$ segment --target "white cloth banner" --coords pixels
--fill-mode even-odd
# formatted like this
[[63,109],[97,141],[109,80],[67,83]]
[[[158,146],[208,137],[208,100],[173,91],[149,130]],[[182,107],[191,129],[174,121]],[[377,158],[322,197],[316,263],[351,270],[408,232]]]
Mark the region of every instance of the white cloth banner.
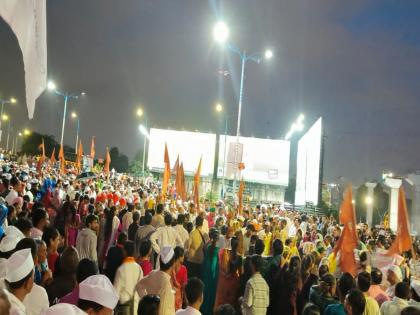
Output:
[[47,47],[46,24],[46,0],[0,0],[0,15],[10,26],[18,40],[22,53],[24,65],[26,93],[26,101],[29,119],[32,119],[34,112],[36,100],[44,90],[47,84]]

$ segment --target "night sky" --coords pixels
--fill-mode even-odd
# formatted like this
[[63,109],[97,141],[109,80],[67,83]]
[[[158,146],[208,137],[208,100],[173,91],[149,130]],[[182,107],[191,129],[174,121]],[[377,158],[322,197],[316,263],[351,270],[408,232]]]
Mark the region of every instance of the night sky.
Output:
[[[230,26],[231,40],[239,46],[252,52],[270,48],[276,53],[272,61],[259,64],[249,63],[246,68],[245,95],[243,106],[242,135],[276,138],[284,136],[293,120],[302,112],[311,122],[323,115],[326,125],[325,180],[334,181],[341,176],[357,183],[365,179],[379,178],[381,171],[387,169],[399,174],[420,168],[420,2],[416,0],[393,1],[385,0],[370,1],[266,0],[229,0],[221,1],[177,0],[124,1],[98,0],[48,0],[47,4],[48,60],[48,73],[60,89],[70,91],[86,91],[86,98],[69,104],[69,111],[76,110],[81,116],[81,135],[86,152],[89,148],[91,135],[97,136],[97,154],[104,157],[105,145],[116,146],[131,158],[143,145],[137,126],[141,122],[135,115],[136,108],[142,105],[151,125],[157,127],[216,132],[222,121],[214,112],[214,103],[221,101],[227,110],[230,134],[236,133],[237,96],[239,81],[240,60],[237,56],[222,51],[212,40],[212,27],[221,16]],[[28,121],[24,93],[23,67],[18,43],[3,20],[0,24],[0,97],[16,96],[20,101],[17,107],[5,109],[12,117],[12,126],[17,129],[28,128],[60,138],[63,105],[62,98],[46,92],[38,99],[33,120]],[[75,146],[75,122],[68,117],[64,143]],[[219,74],[226,70],[227,76]]]

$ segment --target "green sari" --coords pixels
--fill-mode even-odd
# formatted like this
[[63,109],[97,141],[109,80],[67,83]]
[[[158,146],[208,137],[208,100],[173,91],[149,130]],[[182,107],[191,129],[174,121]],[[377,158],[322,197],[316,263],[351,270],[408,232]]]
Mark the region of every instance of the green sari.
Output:
[[212,315],[216,296],[217,285],[219,266],[218,254],[219,252],[219,247],[215,246],[213,249],[210,243],[205,248],[205,254],[203,264],[202,280],[203,280],[205,286],[204,289],[204,300],[200,310],[203,315]]

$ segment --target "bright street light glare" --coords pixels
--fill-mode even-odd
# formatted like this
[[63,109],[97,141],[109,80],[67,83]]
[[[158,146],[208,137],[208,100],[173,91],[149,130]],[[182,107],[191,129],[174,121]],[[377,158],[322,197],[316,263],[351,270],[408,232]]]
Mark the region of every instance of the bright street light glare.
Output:
[[76,112],[72,112],[71,115],[72,118],[77,118],[77,113]]
[[270,49],[266,50],[264,56],[266,57],[264,58],[268,60],[271,59],[273,57],[273,53],[272,50],[268,50]]
[[300,114],[298,118],[298,122],[303,122],[304,118],[305,118],[304,114]]
[[81,92],[81,96],[85,96],[87,94],[85,92]]
[[3,121],[7,121],[9,118],[9,116],[5,114],[3,114],[2,119]]
[[21,138],[22,134],[20,131],[18,134]]
[[215,107],[216,111],[218,112],[222,112],[223,110],[223,106],[219,103],[217,103]]
[[25,134],[23,135],[30,135],[31,132],[27,129],[25,129],[23,133]]
[[300,122],[298,122],[295,126],[295,130],[298,131],[302,131],[304,129],[304,125]]
[[142,117],[144,113],[142,108],[138,108],[136,113],[138,117]]
[[17,100],[16,99],[12,97],[11,99],[10,97],[10,102],[13,104],[17,103]]
[[225,22],[220,21],[216,23],[213,29],[213,37],[215,41],[221,44],[225,43],[227,40],[229,36],[229,30]]
[[139,124],[139,128],[138,126],[140,132],[145,136],[148,138],[149,138],[149,134],[146,127],[145,126],[141,124],[140,126]]
[[47,85],[48,90],[53,91],[56,89],[56,86],[54,82],[50,81],[49,81]]
[[372,205],[373,203],[373,201],[371,197],[367,196],[365,199],[365,200],[366,205]]

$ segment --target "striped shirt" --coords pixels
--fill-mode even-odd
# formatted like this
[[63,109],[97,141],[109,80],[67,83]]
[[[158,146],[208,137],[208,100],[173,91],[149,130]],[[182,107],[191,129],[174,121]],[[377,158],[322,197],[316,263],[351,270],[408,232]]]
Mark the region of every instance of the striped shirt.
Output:
[[246,285],[245,291],[242,304],[242,311],[243,315],[265,315],[269,304],[269,288],[266,282],[260,273],[255,273],[248,281]]

